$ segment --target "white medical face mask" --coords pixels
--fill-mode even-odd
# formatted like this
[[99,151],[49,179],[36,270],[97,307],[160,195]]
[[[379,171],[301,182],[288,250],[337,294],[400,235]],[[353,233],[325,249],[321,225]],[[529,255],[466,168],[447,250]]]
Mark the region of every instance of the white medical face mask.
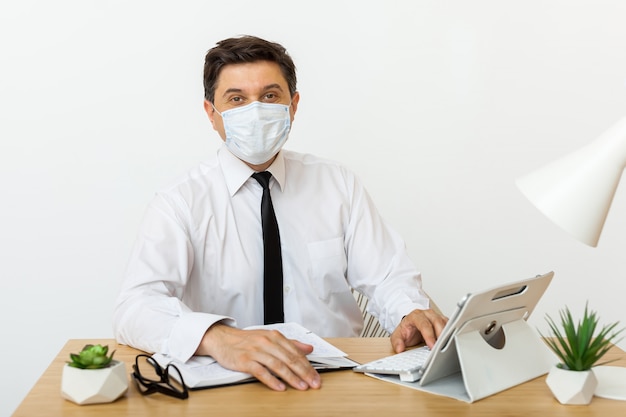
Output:
[[268,161],[279,152],[286,141],[290,130],[290,105],[263,103],[256,101],[250,104],[225,111],[221,113],[213,106],[214,110],[222,117],[226,136],[225,143],[229,151],[242,160],[253,165],[259,165]]

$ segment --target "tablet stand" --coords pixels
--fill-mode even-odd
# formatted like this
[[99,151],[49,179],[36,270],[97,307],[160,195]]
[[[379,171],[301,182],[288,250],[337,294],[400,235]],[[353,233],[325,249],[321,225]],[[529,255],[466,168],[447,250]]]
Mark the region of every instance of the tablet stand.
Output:
[[554,274],[549,272],[529,279],[498,286],[489,290],[467,295],[457,304],[457,308],[433,348],[420,380],[413,382],[404,382],[394,375],[371,374],[376,378],[424,391],[469,402],[481,399],[547,373],[558,359],[526,321],[549,284]]
[[402,384],[421,390],[462,400],[468,402],[473,402],[545,374],[558,360],[527,322],[524,308],[517,308],[468,320],[454,335],[447,350],[441,353],[446,355],[446,366],[425,374],[420,381]]
[[525,320],[520,319],[502,324],[505,341],[501,348],[495,348],[486,341],[480,331],[470,326],[466,329],[461,329],[456,337],[457,350],[461,371],[458,375],[462,377],[469,402],[473,402],[545,374],[557,362],[556,358]]

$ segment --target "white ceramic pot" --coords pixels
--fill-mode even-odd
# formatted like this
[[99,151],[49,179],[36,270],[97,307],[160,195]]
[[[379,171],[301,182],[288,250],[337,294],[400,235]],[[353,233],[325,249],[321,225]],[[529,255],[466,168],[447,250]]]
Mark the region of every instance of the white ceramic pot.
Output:
[[596,376],[592,371],[575,371],[563,369],[555,366],[550,370],[546,379],[546,383],[556,398],[561,404],[578,405],[585,405],[590,403],[592,399],[598,383]]
[[125,394],[128,388],[128,379],[124,362],[114,360],[109,367],[100,369],[83,369],[72,367],[67,364],[63,368],[61,388],[61,393],[62,397],[80,405],[112,402]]

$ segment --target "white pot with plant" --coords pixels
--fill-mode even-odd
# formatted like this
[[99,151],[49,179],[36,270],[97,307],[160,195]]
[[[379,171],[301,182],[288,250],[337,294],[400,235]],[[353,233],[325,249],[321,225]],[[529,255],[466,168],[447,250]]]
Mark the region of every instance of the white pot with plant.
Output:
[[596,312],[590,311],[586,305],[583,318],[576,323],[567,307],[560,311],[560,328],[550,316],[546,315],[546,319],[552,332],[551,336],[542,336],[543,339],[561,361],[551,369],[546,379],[547,384],[558,401],[563,404],[572,404],[585,405],[591,402],[598,383],[597,379],[592,370],[594,366],[601,365],[608,362],[598,363],[615,342],[617,337],[624,329],[616,330],[617,322],[599,328],[599,319]]
[[80,405],[112,402],[125,394],[128,388],[128,380],[124,362],[113,360],[114,351],[108,356],[108,346],[96,345],[86,345],[78,354],[70,353],[71,360],[63,367],[61,390],[62,397]]

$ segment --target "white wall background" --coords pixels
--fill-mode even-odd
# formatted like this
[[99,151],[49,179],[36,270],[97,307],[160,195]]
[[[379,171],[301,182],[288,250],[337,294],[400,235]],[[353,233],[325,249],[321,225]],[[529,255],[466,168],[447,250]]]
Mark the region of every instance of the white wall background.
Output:
[[27,0],[0,3],[0,336],[3,376],[0,380],[0,415],[10,415],[68,338],[111,337],[111,311],[142,213],[155,190],[202,159],[210,157],[221,142],[203,115],[201,73],[205,51],[222,38],[247,32],[283,43],[291,52],[299,69],[300,105],[288,147],[342,161],[360,175],[387,220],[405,236],[410,254],[421,269],[426,289],[447,314],[463,293],[553,270],[556,277],[530,321],[540,328],[545,313],[556,315],[565,304],[580,312],[586,300],[607,322],[625,319],[626,190],[619,190],[598,248],[585,247],[545,219],[516,189],[514,179],[592,140],[626,113],[626,3],[619,0],[443,1],[252,1],[148,1]]

